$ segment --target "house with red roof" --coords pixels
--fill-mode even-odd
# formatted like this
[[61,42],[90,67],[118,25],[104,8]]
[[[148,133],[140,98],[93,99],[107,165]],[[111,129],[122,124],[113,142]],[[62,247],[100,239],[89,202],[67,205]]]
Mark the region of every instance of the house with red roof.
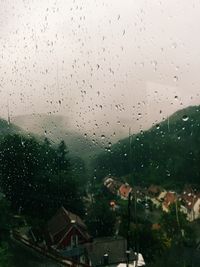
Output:
[[165,196],[163,201],[162,206],[163,211],[168,212],[169,210],[170,205],[176,202],[177,200],[177,194],[174,192],[170,191],[168,192],[167,192]]
[[118,194],[118,191],[122,184],[122,182],[118,181],[117,178],[113,177],[105,177],[104,180],[104,185],[111,194],[116,195]]
[[121,199],[127,200],[130,192],[132,192],[132,188],[128,185],[130,184],[124,183],[126,184],[122,184],[119,189],[118,191],[118,195],[122,198]]
[[63,256],[73,259],[74,257],[83,263],[87,263],[85,253],[83,247],[85,243],[91,242],[92,239],[90,235],[88,234],[86,225],[79,216],[67,210],[62,206],[57,212],[51,219],[47,224],[46,235],[46,242],[48,247],[58,252]]
[[184,190],[180,197],[181,207],[181,209],[180,210],[187,215],[187,219],[190,221],[194,221],[196,219],[200,218],[200,193],[195,190],[191,189],[187,188],[189,189]]

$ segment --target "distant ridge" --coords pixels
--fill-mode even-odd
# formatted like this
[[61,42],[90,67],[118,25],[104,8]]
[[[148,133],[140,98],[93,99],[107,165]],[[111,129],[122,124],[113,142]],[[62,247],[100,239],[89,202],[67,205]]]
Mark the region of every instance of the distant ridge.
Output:
[[141,183],[153,183],[160,184],[167,187],[180,187],[187,183],[200,185],[200,106],[190,106],[178,111],[164,121],[155,125],[148,130],[131,136],[131,147],[129,138],[122,139],[111,147],[111,151],[99,154],[93,161],[92,166],[98,171],[96,171],[98,179],[101,179],[109,173],[116,176],[128,176],[130,184]]
[[69,118],[65,116],[59,115],[33,114],[31,115],[23,115],[14,117],[13,120],[14,123],[25,131],[34,134],[43,138],[47,137],[54,144],[58,144],[62,140],[64,140],[68,148],[70,153],[76,156],[79,156],[85,159],[87,159],[91,154],[100,152],[100,146],[92,141],[88,136],[85,136],[77,131],[72,125]]
[[23,132],[21,128],[17,126],[12,123],[7,123],[9,122],[4,119],[0,118],[0,137],[10,134],[22,133]]

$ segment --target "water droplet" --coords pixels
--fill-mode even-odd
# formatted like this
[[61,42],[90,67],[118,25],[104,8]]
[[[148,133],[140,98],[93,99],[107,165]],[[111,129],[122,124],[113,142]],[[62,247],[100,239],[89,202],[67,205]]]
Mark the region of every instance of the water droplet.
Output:
[[183,121],[188,121],[189,117],[186,115],[185,114],[182,118]]
[[173,78],[174,82],[177,82],[178,80],[178,76],[175,75]]
[[178,45],[174,42],[172,45],[172,47],[174,50],[177,46]]
[[101,135],[101,139],[105,139],[105,135]]

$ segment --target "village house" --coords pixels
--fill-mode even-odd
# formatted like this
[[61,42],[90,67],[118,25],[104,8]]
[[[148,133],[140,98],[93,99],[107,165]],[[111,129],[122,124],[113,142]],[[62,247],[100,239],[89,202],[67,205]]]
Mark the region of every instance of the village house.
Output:
[[163,189],[160,193],[158,197],[157,196],[157,200],[161,203],[163,202],[165,197],[167,193],[167,191]]
[[104,178],[104,186],[106,186],[106,187],[111,183],[113,183],[114,179],[110,177],[109,178],[108,176]]
[[80,217],[68,211],[62,206],[53,217],[47,224],[46,239],[47,246],[52,249],[57,251],[63,256],[70,258],[82,263],[88,263],[87,255],[86,254],[83,245],[84,244],[92,240],[91,236],[88,234],[86,225],[81,219]]
[[[109,237],[92,239],[90,235],[88,234],[86,226],[80,217],[68,211],[62,206],[49,222],[47,226],[46,241],[50,250],[53,250],[60,254],[63,257],[74,262],[82,264],[81,266],[117,266],[121,265],[126,264],[127,260],[127,256],[126,252],[127,248],[127,241],[122,237]],[[144,266],[145,264],[144,260],[141,254],[136,255],[131,249],[129,258],[130,262],[130,266],[135,266],[136,259],[138,259],[138,263],[137,266]]]
[[118,178],[110,177],[105,177],[104,180],[104,185],[111,194],[116,195],[118,194],[118,191],[122,184],[121,182],[116,180]]
[[171,191],[167,192],[165,196],[163,201],[162,206],[163,211],[168,212],[169,212],[169,208],[171,204],[175,203],[177,199],[177,194],[174,192]]
[[143,188],[139,186],[134,186],[132,192],[134,196],[135,194],[135,198],[136,198],[138,203],[140,203],[144,201],[147,201],[148,197],[147,190],[146,188]]
[[164,202],[165,197],[167,193],[163,188],[163,192],[162,190],[157,197],[150,198],[152,202],[155,206],[157,208],[161,207],[163,202]]
[[127,200],[129,195],[130,192],[131,194],[132,190],[132,188],[128,185],[130,184],[124,183],[126,184],[122,184],[119,189],[118,191],[118,195],[122,198],[121,199]]
[[[126,252],[127,248],[127,242],[125,238],[117,236],[119,237],[110,237],[98,238],[94,239],[92,243],[86,244],[85,246],[87,249],[88,254],[91,261],[91,265],[95,267],[100,266],[111,266],[115,267],[120,266],[126,266],[127,262],[127,256]],[[145,264],[144,260],[141,254],[136,255],[131,249],[129,257],[129,266],[136,266],[136,260],[138,257],[137,266],[144,266]]]
[[185,189],[187,190],[184,190],[180,197],[181,206],[180,210],[187,215],[187,219],[190,221],[194,221],[196,219],[200,218],[200,193],[195,190],[189,189]]
[[150,198],[157,198],[162,191],[162,188],[159,186],[155,185],[151,185],[148,189],[148,194]]
[[154,190],[151,191],[153,192],[148,195],[151,196],[150,198],[152,202],[157,208],[161,206],[164,200],[167,193],[168,192],[160,187],[157,187],[157,190],[155,187]]

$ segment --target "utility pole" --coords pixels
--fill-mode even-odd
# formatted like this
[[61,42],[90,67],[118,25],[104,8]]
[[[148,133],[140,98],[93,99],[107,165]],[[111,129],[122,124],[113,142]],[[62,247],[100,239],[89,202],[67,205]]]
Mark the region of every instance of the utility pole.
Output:
[[130,215],[131,199],[131,192],[129,192],[128,199],[128,220],[127,235],[127,248],[126,252],[127,258],[127,267],[129,266],[130,256],[130,218],[131,220]]
[[[130,256],[130,225],[131,215],[130,217],[131,213],[130,209],[131,207],[131,192],[129,192],[128,197],[128,218],[127,235],[127,247],[126,251],[127,261],[127,267],[129,266]],[[129,167],[130,179],[132,175],[132,171],[131,164],[132,159],[131,142],[131,128],[129,128]]]

